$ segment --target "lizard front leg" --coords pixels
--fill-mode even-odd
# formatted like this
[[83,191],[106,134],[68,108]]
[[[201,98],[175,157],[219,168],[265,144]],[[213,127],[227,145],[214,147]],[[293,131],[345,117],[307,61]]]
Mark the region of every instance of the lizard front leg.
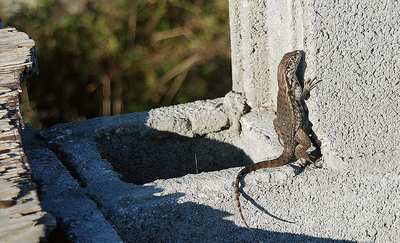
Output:
[[308,79],[304,81],[304,85],[302,95],[301,95],[304,100],[308,100],[310,97],[310,91],[315,88],[317,84],[321,82],[323,80],[316,80],[316,78],[312,78],[314,79]]

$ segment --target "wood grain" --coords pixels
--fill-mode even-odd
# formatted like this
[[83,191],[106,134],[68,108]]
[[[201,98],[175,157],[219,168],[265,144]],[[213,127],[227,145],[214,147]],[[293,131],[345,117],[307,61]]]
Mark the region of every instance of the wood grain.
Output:
[[18,31],[14,28],[4,28],[0,30],[0,242],[36,242],[43,241],[48,233],[55,228],[55,221],[53,217],[42,210],[35,185],[32,181],[30,174],[30,169],[22,145],[21,136],[21,132],[24,126],[21,114],[20,103],[20,98],[21,90],[20,83],[22,79],[28,77],[32,71],[36,71],[35,62],[34,41],[29,38],[27,34]]

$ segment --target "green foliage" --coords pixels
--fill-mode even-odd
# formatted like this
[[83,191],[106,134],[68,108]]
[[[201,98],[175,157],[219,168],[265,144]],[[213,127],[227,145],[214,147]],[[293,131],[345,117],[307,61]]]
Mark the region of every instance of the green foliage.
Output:
[[61,1],[53,0],[41,0],[36,8],[24,8],[7,20],[8,24],[28,33],[36,42],[39,53],[39,76],[29,80],[29,94],[33,108],[44,126],[59,122],[72,121],[102,115],[117,114],[123,112],[141,111],[160,106],[207,98],[213,98],[224,95],[230,88],[230,65],[228,21],[228,0],[136,0],[118,0],[114,1],[102,0]]

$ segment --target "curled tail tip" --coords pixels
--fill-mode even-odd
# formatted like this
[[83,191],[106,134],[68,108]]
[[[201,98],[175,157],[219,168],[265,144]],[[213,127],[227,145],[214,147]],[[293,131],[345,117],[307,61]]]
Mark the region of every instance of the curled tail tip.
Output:
[[248,228],[249,228],[249,226],[246,220],[245,219],[241,209],[239,209],[239,215],[243,225]]
[[293,221],[285,220],[286,223],[295,224],[297,223],[297,221]]
[[250,228],[246,221],[243,219],[242,220],[242,221],[244,225],[246,228]]
[[239,216],[243,225],[248,228],[249,228],[249,226],[246,221],[244,217],[240,208],[239,209]]

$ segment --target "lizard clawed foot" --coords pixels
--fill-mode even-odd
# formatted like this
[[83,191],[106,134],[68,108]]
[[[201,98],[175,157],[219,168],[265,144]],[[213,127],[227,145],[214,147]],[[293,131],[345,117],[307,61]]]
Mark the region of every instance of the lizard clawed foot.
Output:
[[301,171],[304,171],[308,169],[308,170],[319,169],[324,169],[323,164],[322,166],[322,162],[321,164],[319,159],[318,161],[302,161],[297,165],[300,167]]
[[316,157],[318,158],[313,158],[312,162],[310,162],[310,166],[308,166],[312,169],[323,169],[323,166],[321,157]]
[[323,80],[317,80],[316,77],[312,79],[308,79],[304,81],[304,89],[310,91],[315,88],[317,84],[321,82]]
[[303,171],[307,169],[307,168],[312,169],[323,169],[323,166],[321,162],[322,158],[322,156],[316,156],[312,154],[308,154],[307,158],[302,158],[299,160],[298,160],[297,164],[301,171]]
[[314,79],[308,79],[304,81],[304,84],[302,96],[304,100],[308,100],[310,97],[310,91],[315,88],[317,84],[321,82],[323,80],[316,80],[316,78],[312,78]]
[[310,154],[311,161],[309,161],[309,165],[311,166],[308,166],[312,169],[324,169],[323,165],[322,156],[323,155],[318,155],[316,156],[312,154]]

